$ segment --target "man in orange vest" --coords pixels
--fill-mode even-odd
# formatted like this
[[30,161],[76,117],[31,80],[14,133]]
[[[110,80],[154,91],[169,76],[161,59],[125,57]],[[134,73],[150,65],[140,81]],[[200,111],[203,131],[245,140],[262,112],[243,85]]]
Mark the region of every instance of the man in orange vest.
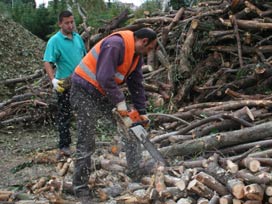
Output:
[[[114,33],[103,39],[95,45],[81,61],[76,68],[72,78],[72,87],[70,100],[77,117],[78,136],[75,169],[73,179],[73,184],[75,193],[82,201],[82,203],[90,203],[90,191],[88,187],[88,182],[91,169],[91,155],[95,150],[95,142],[97,121],[103,119],[112,120],[112,109],[114,108],[123,115],[128,111],[124,94],[120,89],[119,84],[126,83],[131,95],[131,100],[135,108],[144,120],[148,119],[146,115],[146,109],[145,105],[146,101],[144,89],[142,83],[143,77],[141,68],[143,64],[143,56],[156,47],[157,43],[157,37],[156,32],[149,28],[143,28],[133,32],[128,30]],[[139,174],[139,163],[141,159],[140,143],[135,139],[129,141],[124,138],[126,156],[128,167],[128,175],[135,179]]]

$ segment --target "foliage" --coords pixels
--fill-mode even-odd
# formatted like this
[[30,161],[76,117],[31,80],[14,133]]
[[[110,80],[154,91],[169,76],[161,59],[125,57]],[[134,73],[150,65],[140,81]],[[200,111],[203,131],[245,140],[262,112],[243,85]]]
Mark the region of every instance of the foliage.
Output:
[[198,2],[200,1],[197,0],[170,0],[170,4],[173,8],[173,9],[177,10],[182,7],[191,7],[197,3]]
[[[57,25],[57,21],[58,15],[61,11],[67,9],[72,11],[74,15],[75,19],[76,25],[82,24],[82,18],[79,14],[77,4],[72,0],[50,0],[47,7],[43,5],[36,6],[35,0],[0,0],[0,11],[22,25],[27,29],[37,36],[46,41],[59,29]],[[78,4],[84,9],[87,17],[87,24],[94,28],[98,28],[102,26],[106,22],[108,22],[125,10],[127,6],[119,1],[118,0],[112,1],[108,0],[107,4],[102,0],[77,0]],[[161,0],[146,0],[137,10],[133,11],[135,18],[139,18],[144,17],[144,12],[148,11],[150,13],[160,10],[161,4]]]
[[5,3],[1,1],[0,2],[0,11],[3,16],[7,17],[11,17],[11,5]]
[[156,11],[160,10],[161,5],[160,1],[156,0],[147,0],[134,12],[135,18],[140,18],[144,17],[144,12],[147,12],[152,13]]

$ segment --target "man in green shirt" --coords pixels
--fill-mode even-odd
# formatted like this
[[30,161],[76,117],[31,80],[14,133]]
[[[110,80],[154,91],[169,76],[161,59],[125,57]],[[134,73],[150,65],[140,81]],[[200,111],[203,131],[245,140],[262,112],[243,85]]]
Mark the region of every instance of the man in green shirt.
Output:
[[85,45],[81,37],[78,33],[74,32],[74,19],[73,14],[69,11],[64,11],[59,14],[58,25],[60,29],[57,33],[50,38],[47,44],[43,59],[44,65],[45,70],[48,75],[53,87],[57,94],[58,103],[58,107],[57,122],[59,134],[59,147],[60,151],[57,157],[59,159],[63,156],[70,156],[71,152],[70,150],[71,138],[69,129],[70,127],[70,123],[71,111],[69,99],[70,97],[70,87],[64,87],[63,81],[68,79],[73,72],[75,68],[79,63],[83,57],[86,53]]

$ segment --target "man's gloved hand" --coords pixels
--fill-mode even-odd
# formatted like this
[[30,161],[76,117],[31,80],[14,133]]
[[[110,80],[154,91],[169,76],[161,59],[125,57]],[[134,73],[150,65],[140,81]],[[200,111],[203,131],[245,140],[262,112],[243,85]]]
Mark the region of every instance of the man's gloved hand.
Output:
[[60,93],[63,93],[65,89],[62,87],[63,83],[63,80],[59,80],[55,78],[52,80],[53,88],[53,89]]
[[116,106],[116,109],[119,114],[123,117],[128,116],[128,109],[125,101],[123,101],[119,102]]

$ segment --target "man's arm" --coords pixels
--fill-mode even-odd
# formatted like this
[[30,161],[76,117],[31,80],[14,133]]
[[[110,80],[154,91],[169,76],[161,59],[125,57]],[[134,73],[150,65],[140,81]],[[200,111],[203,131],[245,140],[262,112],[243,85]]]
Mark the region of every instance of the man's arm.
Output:
[[96,74],[97,80],[105,92],[110,101],[115,105],[125,100],[125,97],[123,93],[120,89],[118,85],[115,81],[115,74],[117,67],[118,66],[123,63],[124,51],[124,47],[122,38],[119,36],[113,36],[105,40],[101,48],[101,51],[98,58],[97,65]]
[[51,82],[54,78],[54,74],[55,72],[53,66],[50,62],[44,62],[44,68]]

